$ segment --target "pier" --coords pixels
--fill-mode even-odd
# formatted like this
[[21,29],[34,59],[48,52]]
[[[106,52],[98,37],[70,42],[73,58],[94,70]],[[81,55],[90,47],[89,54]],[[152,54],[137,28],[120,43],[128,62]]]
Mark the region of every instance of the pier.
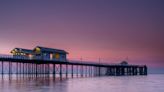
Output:
[[48,75],[47,76],[53,75],[54,78],[58,76],[61,80],[63,77],[67,79],[69,74],[71,78],[76,77],[83,77],[102,76],[132,76],[143,75],[147,75],[147,66],[145,65],[132,65],[114,64],[105,64],[95,63],[77,62],[69,62],[71,61],[65,62],[51,60],[47,60],[31,59],[18,58],[8,57],[0,57],[0,71],[2,76],[5,75],[7,75],[12,76],[13,74],[18,75],[24,75],[22,76],[29,75],[33,76],[35,77]]
[[12,55],[6,56],[0,56],[0,72],[3,78],[3,75],[10,75],[8,76],[17,75],[21,75],[26,76],[24,75],[37,77],[40,76],[53,76],[53,78],[59,77],[60,79],[65,78],[72,77],[70,78],[78,77],[82,77],[101,76],[126,76],[143,75],[147,75],[147,66],[145,65],[131,65],[129,64],[125,61],[122,62],[117,64],[112,64],[102,63],[101,64],[99,59],[99,63],[90,62],[74,61],[68,60],[67,57],[68,52],[67,52],[64,50],[57,49],[44,47],[38,46],[34,47],[36,48],[30,50],[28,49],[19,48],[15,48],[11,51]]

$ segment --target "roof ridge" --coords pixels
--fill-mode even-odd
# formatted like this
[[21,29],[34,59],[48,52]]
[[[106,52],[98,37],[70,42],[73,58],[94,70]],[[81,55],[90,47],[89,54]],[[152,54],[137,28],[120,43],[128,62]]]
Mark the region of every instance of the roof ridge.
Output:
[[32,51],[32,49],[20,48],[17,47],[13,49],[19,49],[30,50]]
[[48,47],[40,46],[35,46],[38,47],[49,49],[59,50],[66,51],[62,49],[61,49]]
[[[55,51],[59,51],[63,53],[64,52],[65,53],[69,53],[67,52],[66,51],[61,49],[51,48],[40,46],[35,46],[43,49],[52,50],[52,52]],[[51,51],[50,50],[50,52],[51,52]]]

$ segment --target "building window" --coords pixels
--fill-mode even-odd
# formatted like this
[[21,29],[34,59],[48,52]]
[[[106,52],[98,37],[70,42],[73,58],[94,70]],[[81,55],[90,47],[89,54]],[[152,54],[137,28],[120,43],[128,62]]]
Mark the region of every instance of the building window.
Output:
[[53,54],[51,52],[50,57],[50,59],[53,59]]
[[53,58],[58,59],[59,59],[60,56],[59,53],[55,53],[53,56]]

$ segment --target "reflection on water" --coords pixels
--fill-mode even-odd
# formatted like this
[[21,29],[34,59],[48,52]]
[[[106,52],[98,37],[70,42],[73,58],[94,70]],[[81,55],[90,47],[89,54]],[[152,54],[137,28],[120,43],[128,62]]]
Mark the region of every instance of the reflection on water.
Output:
[[111,77],[112,76],[106,77],[92,77],[82,78],[64,79],[60,80],[59,78],[54,79],[54,78],[50,76],[50,77],[41,76],[36,78],[36,77],[27,76],[21,77],[20,76],[16,77],[10,77],[8,76],[0,77],[0,92],[164,92],[164,86],[163,88],[164,82],[164,75],[150,75],[146,76],[135,76]]

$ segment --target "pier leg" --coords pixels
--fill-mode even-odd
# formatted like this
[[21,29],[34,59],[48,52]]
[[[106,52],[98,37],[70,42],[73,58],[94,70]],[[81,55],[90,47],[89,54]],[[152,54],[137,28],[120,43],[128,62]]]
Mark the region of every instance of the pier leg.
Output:
[[20,77],[21,75],[21,70],[22,72],[21,67],[21,63],[19,63],[19,67]]
[[27,63],[25,63],[25,73],[27,76]]
[[95,76],[94,75],[94,68],[95,67],[91,66],[91,77]]
[[139,75],[142,75],[142,67],[139,67]]
[[139,75],[139,67],[136,68],[137,75]]
[[18,62],[16,62],[16,74],[18,77]]
[[11,78],[11,71],[12,73],[11,68],[12,68],[11,61],[9,61],[9,81]]
[[147,75],[147,66],[144,66],[144,75]]
[[72,69],[71,73],[73,79],[73,64],[71,66],[71,71]]
[[66,78],[68,78],[68,64],[66,64]]
[[11,62],[9,60],[9,77],[11,73]]
[[56,66],[57,65],[53,64],[53,77],[56,78]]
[[132,69],[132,75],[134,75],[135,71],[133,66]]
[[48,77],[50,74],[50,64],[48,64]]
[[92,77],[92,66],[90,66],[90,77]]
[[125,67],[122,67],[122,75],[125,75]]
[[23,64],[23,77],[24,75],[24,62]]
[[127,66],[127,75],[130,75],[130,71],[129,73],[130,69],[129,66],[128,68]]
[[88,75],[90,78],[91,74],[91,66],[88,66],[89,70],[88,71]]
[[116,67],[113,67],[113,75],[116,76]]
[[87,66],[85,66],[85,77],[87,77]]
[[11,61],[9,62],[10,66],[10,76],[12,73],[12,62]]
[[97,69],[98,68],[94,67],[94,76],[97,76]]
[[60,64],[60,80],[62,80],[62,64]]
[[137,75],[137,67],[135,67],[135,75]]
[[90,66],[88,66],[88,75],[90,78]]
[[98,70],[98,75],[101,76],[101,67],[99,65]]
[[34,72],[35,68],[33,63],[31,63],[31,76],[33,77],[35,73],[35,70]]
[[2,64],[1,71],[2,77],[4,73],[3,69],[4,65],[2,60],[1,64]]
[[98,75],[98,70],[97,66],[95,66],[96,74],[97,77]]
[[81,65],[81,77],[83,77],[83,65]]
[[78,65],[76,65],[77,71],[76,72],[78,78]]
[[37,78],[38,74],[38,67],[36,63],[35,65],[35,75]]

